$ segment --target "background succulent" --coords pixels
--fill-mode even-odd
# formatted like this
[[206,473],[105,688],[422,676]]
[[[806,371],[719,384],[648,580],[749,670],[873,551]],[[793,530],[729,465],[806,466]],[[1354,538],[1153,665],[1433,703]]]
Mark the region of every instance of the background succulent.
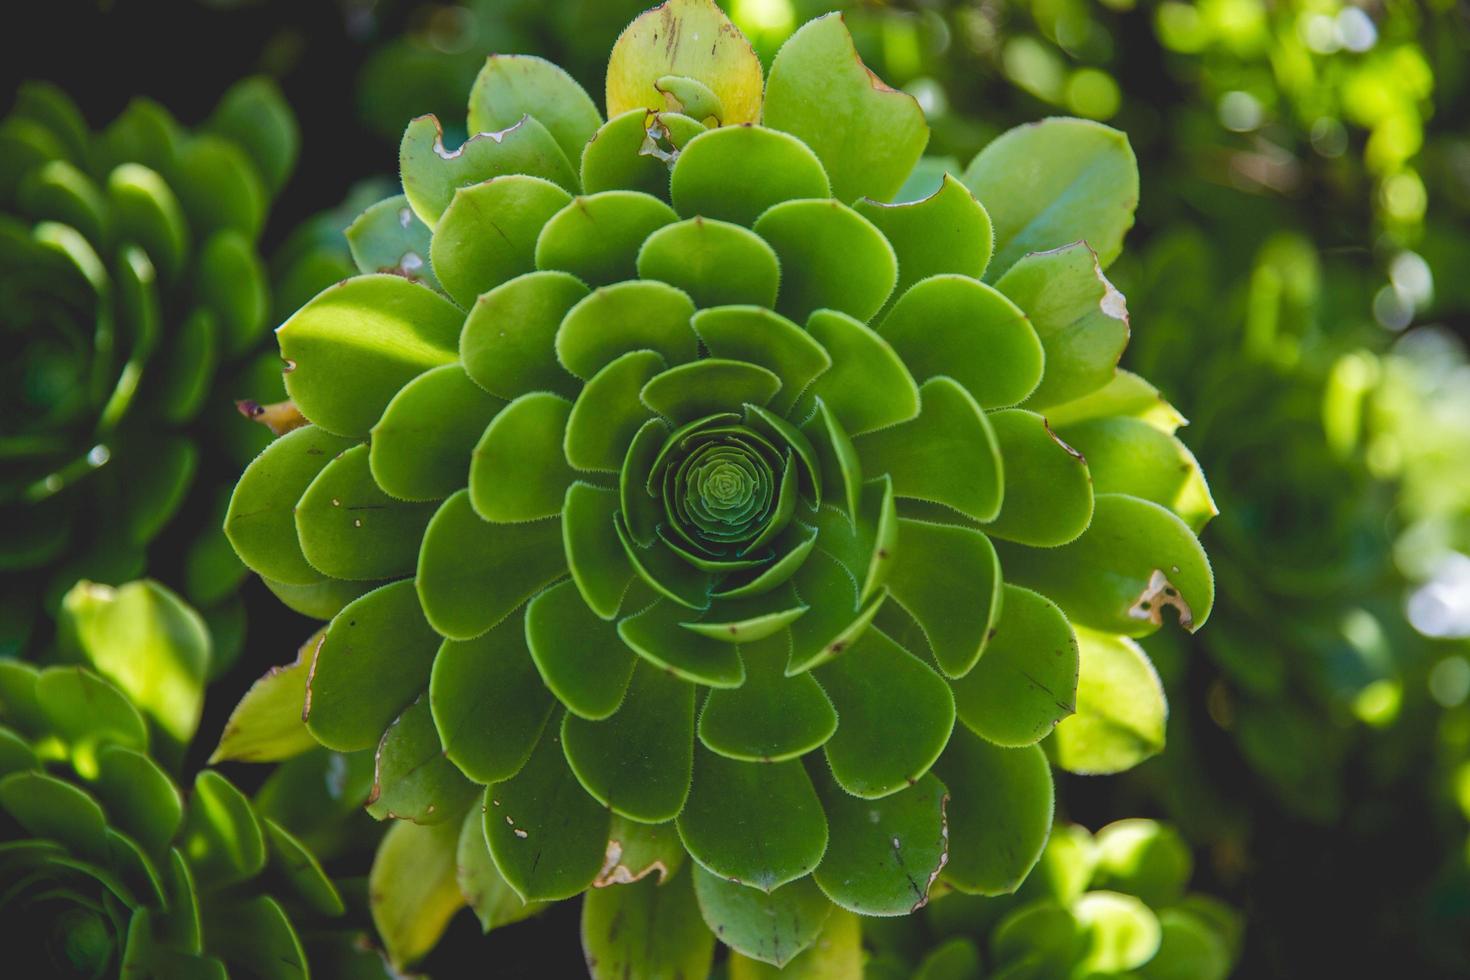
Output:
[[867,936],[873,955],[864,975],[879,980],[914,977],[926,980],[978,980],[982,977],[1008,978],[1126,977],[1220,980],[1230,975],[1240,947],[1245,922],[1239,912],[1209,895],[1189,891],[1194,859],[1182,837],[1171,826],[1147,819],[1126,819],[1105,826],[1094,835],[1078,824],[1057,825],[1035,870],[1015,895],[995,898],[972,897],[956,893],[940,897],[920,916],[872,929]]
[[[292,607],[332,621],[294,667],[310,736],[339,752],[378,748],[373,813],[396,818],[374,868],[377,924],[400,961],[419,956],[468,895],[487,927],[527,913],[518,900],[551,901],[660,870],[669,885],[598,889],[585,903],[584,944],[599,975],[627,962],[707,961],[713,941],[694,912],[744,957],[782,964],[852,913],[895,916],[923,904],[936,877],[977,893],[1013,890],[1040,853],[1051,821],[1052,787],[1042,737],[1062,766],[1090,772],[1123,769],[1162,747],[1163,694],[1133,637],[1157,629],[1167,606],[1190,629],[1208,617],[1214,586],[1194,533],[1214,512],[1197,465],[1172,433],[1180,420],[1146,381],[1114,369],[1127,337],[1126,308],[1101,271],[1118,252],[1138,193],[1132,155],[1120,134],[1088,122],[1053,119],[1000,138],[958,179],[920,180],[896,206],[928,134],[918,106],[864,70],[839,17],[813,20],[781,50],[766,81],[747,43],[710,2],[679,0],[641,16],[617,42],[608,71],[608,122],[570,77],[541,59],[492,56],[470,95],[470,141],[449,151],[432,116],[410,123],[400,150],[404,195],[371,207],[347,233],[363,275],[322,292],[278,330],[288,391],[309,424],[276,440],[241,476],[225,524],[238,553]],[[659,922],[662,950],[605,926],[630,914]],[[762,926],[775,909],[791,929]]]
[[[320,976],[384,976],[383,962],[341,923],[344,899],[303,843],[214,770],[199,771],[187,793],[173,779],[181,742],[191,738],[198,720],[199,689],[208,666],[209,636],[199,615],[154,583],[130,583],[115,592],[85,583],[67,597],[68,623],[81,664],[40,668],[10,659],[0,663],[0,848],[0,927],[11,962],[36,976],[309,977],[308,959]],[[124,689],[144,695],[142,711]],[[93,670],[93,665],[119,679],[116,685]]]
[[[204,128],[183,129],[159,104],[140,98],[100,134],[89,131],[79,111],[59,90],[42,83],[26,84],[0,127],[7,161],[0,177],[0,227],[6,251],[5,322],[13,353],[6,362],[0,495],[7,532],[0,557],[5,577],[5,648],[13,653],[27,644],[41,595],[50,610],[80,576],[117,583],[142,573],[148,546],[173,519],[200,470],[229,468],[258,451],[264,439],[234,414],[229,395],[214,382],[238,370],[264,339],[270,307],[266,273],[256,247],[269,202],[293,167],[298,137],[294,119],[270,83],[253,79],[230,89]],[[185,557],[178,577],[198,602],[211,603],[228,596],[243,574],[216,533]]]

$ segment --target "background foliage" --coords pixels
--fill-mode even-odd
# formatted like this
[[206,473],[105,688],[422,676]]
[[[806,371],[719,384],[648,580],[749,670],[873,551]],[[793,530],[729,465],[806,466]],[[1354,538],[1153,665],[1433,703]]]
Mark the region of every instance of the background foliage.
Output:
[[[1466,10],[1447,0],[1350,5],[1331,0],[928,2],[850,5],[849,24],[874,71],[918,96],[936,132],[929,151],[963,161],[1006,127],[1055,111],[1102,119],[1126,131],[1139,158],[1144,194],[1126,255],[1111,271],[1134,313],[1128,365],[1150,376],[1193,423],[1183,433],[1209,475],[1222,514],[1203,536],[1220,578],[1220,609],[1199,638],[1149,644],[1172,696],[1167,752],[1123,780],[1061,779],[1062,813],[1094,828],[1122,815],[1170,818],[1197,852],[1196,886],[1242,906],[1247,919],[1239,976],[1387,973],[1450,977],[1470,968],[1467,816],[1470,812],[1470,585],[1470,385],[1462,347],[1470,334],[1470,282],[1456,265],[1470,249],[1470,88]],[[644,4],[605,0],[445,4],[360,0],[318,4],[120,1],[45,5],[46,29],[6,33],[4,94],[23,77],[47,78],[75,95],[94,128],[117,115],[132,94],[150,95],[196,126],[233,81],[259,71],[276,76],[304,131],[300,163],[260,236],[263,256],[288,251],[290,232],[357,181],[382,176],[406,117],[430,111],[452,120],[487,51],[528,51],[555,59],[596,92],[612,37]],[[244,687],[310,631],[252,581],[244,590],[251,639],[244,660],[208,693],[199,741],[211,744]],[[556,911],[484,941],[464,915],[436,961],[490,948],[513,976],[519,962],[581,967],[574,944],[546,940],[575,930],[575,913]],[[799,0],[733,0],[728,5],[767,59],[790,29],[831,4]],[[164,35],[191,38],[164,58],[137,57]],[[197,746],[184,768],[204,762]]]

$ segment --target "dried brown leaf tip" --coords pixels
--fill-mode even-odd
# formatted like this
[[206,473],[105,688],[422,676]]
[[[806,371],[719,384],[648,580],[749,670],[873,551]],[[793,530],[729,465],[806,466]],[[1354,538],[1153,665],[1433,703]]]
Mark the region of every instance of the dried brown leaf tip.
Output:
[[1162,625],[1162,607],[1171,606],[1177,610],[1180,626],[1186,630],[1193,630],[1193,613],[1188,603],[1160,569],[1154,569],[1147,585],[1137,601],[1127,610],[1130,618],[1148,621],[1155,625]]
[[243,400],[235,402],[237,409],[244,416],[265,426],[276,436],[281,436],[305,425],[309,422],[291,400],[264,405],[254,400]]

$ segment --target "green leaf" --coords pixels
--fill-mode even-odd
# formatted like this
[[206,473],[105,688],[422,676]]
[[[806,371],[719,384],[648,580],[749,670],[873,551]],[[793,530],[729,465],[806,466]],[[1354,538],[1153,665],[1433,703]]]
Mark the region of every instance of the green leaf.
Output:
[[[881,590],[864,601],[857,572],[822,547],[816,547],[813,554],[800,565],[791,577],[793,587],[811,604],[809,610],[793,624],[791,651],[786,670],[787,676],[794,676],[829,661],[848,648],[867,627],[887,594]],[[824,536],[819,532],[817,542]]]
[[[393,822],[376,850],[368,882],[373,923],[393,964],[400,969],[422,958],[436,945],[452,918],[466,904],[456,881],[457,853],[461,824],[451,820],[423,827],[408,821]],[[471,808],[472,816],[478,825],[479,812]]]
[[373,204],[362,212],[344,232],[353,262],[360,273],[392,273],[437,289],[441,288],[431,264],[432,232],[414,213],[405,196],[397,195]]
[[[982,976],[980,955],[972,940],[960,937],[948,940],[931,950],[925,957],[914,975],[913,980],[977,980]],[[1008,974],[997,974],[1004,979]],[[1009,980],[1019,980],[1013,977]]]
[[991,256],[993,237],[989,215],[967,188],[950,174],[944,173],[938,190],[919,201],[890,205],[864,198],[854,203],[854,209],[878,228],[893,247],[898,258],[899,272],[893,296],[901,296],[916,282],[936,275],[953,274],[979,280]]
[[689,620],[688,607],[666,600],[659,600],[646,608],[623,619],[617,625],[618,636],[637,654],[655,665],[693,682],[717,688],[738,688],[745,681],[745,670],[736,646],[692,633],[682,625]]
[[593,287],[637,278],[636,259],[641,246],[654,231],[679,219],[669,205],[655,197],[634,191],[612,190],[576,198],[543,225],[536,245],[535,260],[537,269],[567,271]]
[[995,230],[995,257],[986,276],[993,282],[1028,253],[1056,249],[1079,240],[1087,241],[1105,269],[1121,251],[1123,236],[1132,225],[1139,192],[1137,164],[1125,133],[1095,122],[1068,118],[1052,118],[1010,130],[984,148],[966,169],[963,180],[987,208]]
[[408,575],[415,569],[420,541],[437,504],[398,501],[384,493],[372,479],[368,445],[358,445],[342,453],[325,466],[306,489],[295,508],[296,531],[304,556],[315,569],[332,578],[348,580],[378,580]]
[[1155,956],[1138,968],[1138,975],[1146,980],[1224,980],[1230,973],[1233,959],[1223,937],[1202,919],[1183,909],[1169,908],[1158,913],[1161,930],[1161,944]]
[[1176,904],[1182,899],[1193,872],[1193,856],[1187,843],[1173,827],[1152,820],[1135,818],[1117,821],[1102,828],[1096,835],[1097,864],[1092,883],[1093,888],[1117,891],[1136,896],[1153,908]]
[[1096,493],[1122,493],[1161,504],[1175,513],[1197,534],[1218,512],[1201,468],[1193,455],[1178,438],[1136,418],[1112,417],[1081,422],[1059,431],[1057,435],[1085,455]]
[[421,697],[407,707],[386,729],[376,751],[374,782],[365,808],[376,819],[406,819],[422,825],[457,819],[471,799],[478,794],[478,787],[467,780],[449,759],[436,730],[428,699]]
[[196,134],[181,146],[177,165],[171,175],[181,203],[191,225],[202,238],[222,229],[235,229],[253,241],[258,237],[264,222],[268,200],[266,190],[248,157],[235,143],[207,134]]
[[687,292],[701,308],[740,304],[774,307],[781,279],[780,263],[773,249],[757,234],[739,225],[700,216],[663,226],[647,238],[638,254],[637,269],[642,278],[667,282]]
[[[38,683],[42,673],[39,669],[12,657],[0,658],[0,722],[22,734],[33,737],[43,732],[50,723],[39,696]],[[137,726],[146,744],[146,731],[136,710],[132,708],[131,713],[137,720]],[[67,675],[79,675],[90,679],[93,675],[78,668],[68,668]],[[117,693],[111,684],[98,680],[100,685]],[[131,705],[119,694],[118,699],[131,710]]]
[[1110,892],[1097,891],[1084,894],[1073,907],[1072,911],[1085,937],[1086,951],[1076,970],[1083,975],[1091,973],[1117,974],[1143,966],[1158,952],[1162,936],[1161,928],[1155,913],[1135,897]]
[[509,400],[530,392],[551,391],[573,398],[578,390],[576,382],[556,360],[553,346],[557,331],[568,311],[589,293],[587,287],[571,275],[560,272],[533,272],[514,278],[481,296],[465,320],[458,346],[464,369],[473,381],[492,395]]
[[[713,358],[746,362],[768,369],[780,379],[781,387],[769,404],[771,411],[783,415],[791,410],[797,399],[813,380],[831,367],[832,359],[823,347],[798,325],[771,311],[758,306],[736,305],[703,309],[693,316],[693,328]],[[788,433],[781,433],[788,441],[792,441]],[[779,426],[779,421],[768,424]]]
[[303,414],[328,432],[351,437],[366,437],[391,399],[403,385],[427,369],[454,361],[463,315],[450,302],[428,289],[395,275],[368,275],[350,279],[324,290],[276,330],[282,356],[287,361],[286,390]]
[[698,340],[689,324],[695,308],[687,294],[663,283],[640,280],[630,280],[594,290],[569,311],[557,331],[555,341],[557,359],[569,372],[585,380],[591,379],[605,366],[628,352],[644,349],[655,351],[671,366],[694,360],[698,354]]
[[692,762],[691,749],[694,733],[694,687],[688,682],[643,662],[635,669],[627,693],[616,713],[604,721],[590,721],[567,714],[561,728],[562,745],[569,765],[589,794],[614,812],[641,822],[656,823],[671,820],[681,811],[689,790]]
[[671,0],[638,16],[620,35],[611,52],[606,78],[606,106],[610,118],[635,108],[655,110],[666,107],[665,95],[654,84],[669,75],[696,80],[710,90],[723,108],[722,125],[753,123],[760,119],[763,79],[760,61],[746,39],[717,5],[705,0]]
[[559,727],[549,729],[524,767],[512,779],[488,787],[484,815],[485,834],[496,865],[510,885],[525,900],[557,900],[572,897],[590,886],[603,864],[609,832],[609,813],[584,790],[568,766],[555,733]]
[[1058,765],[1068,771],[1086,774],[1109,774],[1126,770],[1163,751],[1168,710],[1162,683],[1145,653],[1136,643],[1125,637],[1078,629],[1077,634],[1080,656],[1075,714],[1059,724],[1047,745]]
[[830,14],[807,22],[783,45],[772,64],[765,96],[763,119],[766,125],[796,135],[814,150],[831,178],[833,196],[845,202],[867,197],[879,201],[891,201],[922,154],[929,136],[922,109],[913,97],[888,87],[864,65],[840,14]]
[[505,881],[495,866],[485,838],[483,816],[478,806],[472,806],[464,815],[458,841],[456,860],[456,875],[459,891],[480,920],[483,931],[488,932],[498,927],[515,923],[538,913],[546,907],[544,903],[525,903]]
[[161,416],[172,422],[185,422],[196,416],[205,401],[219,361],[219,327],[215,315],[207,309],[196,309],[183,320],[173,342],[161,354],[161,360],[157,362],[161,376],[159,385],[149,393]]
[[590,890],[583,902],[581,937],[592,980],[620,980],[631,977],[649,980],[686,980],[708,976],[713,959],[715,939],[701,919],[691,886],[692,870],[676,875],[666,886],[651,879]]
[[541,681],[527,645],[525,622],[521,616],[512,616],[481,636],[469,641],[445,640],[435,659],[429,683],[430,706],[445,756],[473,781],[485,785],[512,777],[523,766],[540,737],[553,708],[553,700]]
[[279,192],[294,169],[300,145],[300,133],[293,113],[274,81],[260,75],[236,83],[222,96],[206,124],[208,129],[235,142],[245,150],[272,193]]
[[568,488],[563,508],[563,541],[572,578],[586,603],[602,619],[611,619],[616,617],[626,591],[637,575],[623,548],[615,526],[615,517],[619,509],[619,495],[617,491],[579,482]]
[[38,772],[17,772],[0,779],[0,808],[28,834],[59,842],[85,859],[104,862],[107,856],[107,820],[103,809],[90,794],[66,781]]
[[1156,387],[1138,375],[1120,368],[1115,373],[1110,382],[1093,393],[1063,404],[1049,407],[1045,415],[1055,427],[1065,427],[1084,421],[1112,416],[1125,416],[1140,419],[1171,435],[1188,421],[1164,397]]
[[1051,829],[1054,809],[1054,788],[1047,759],[1039,747],[1003,748],[986,742],[963,727],[957,728],[933,770],[949,789],[950,860],[946,866],[946,878],[963,892],[989,895],[1006,894],[1017,889],[1040,857]]
[[951,682],[960,719],[975,733],[997,745],[1016,748],[1037,743],[1074,711],[1078,681],[1078,640],[1061,610],[1040,594],[1012,585],[1005,585],[999,619],[979,661],[969,673]]
[[1172,606],[1182,627],[1191,632],[1205,624],[1215,599],[1213,576],[1207,557],[1194,535],[1180,519],[1158,504],[1121,494],[1098,494],[1092,522],[1081,536],[1062,547],[1043,549],[1001,545],[1000,557],[1009,580],[1040,592],[1057,603],[1075,625],[1138,637],[1155,631],[1163,622],[1164,607]]
[[812,944],[783,968],[779,969],[769,964],[732,953],[729,962],[729,980],[775,980],[779,977],[788,980],[845,980],[859,976],[874,976],[868,970],[867,957],[863,949],[860,918],[837,907],[831,911],[822,930]]
[[144,751],[148,745],[148,733],[142,716],[125,695],[109,682],[82,667],[51,667],[43,670],[35,680],[34,692],[37,704],[45,719],[43,731],[58,738],[71,749],[72,764],[82,775],[95,766],[95,756],[100,747],[111,744]]
[[83,581],[74,586],[62,600],[60,629],[62,647],[68,654],[85,661],[124,692],[136,706],[173,739],[182,744],[190,740],[198,727],[203,705],[205,680],[211,659],[211,638],[202,617],[171,591],[151,580],[132,582],[116,588]]
[[[903,518],[899,520],[899,542],[888,584],[894,599],[910,614],[920,628],[938,666],[948,677],[963,677],[981,657],[1001,610],[1001,573],[994,548],[987,537],[975,529]],[[961,606],[971,613],[957,618],[952,611]]]
[[842,496],[835,502],[839,509],[845,506],[845,513],[854,514],[859,513],[863,484],[860,460],[852,440],[822,398],[816,396],[812,413],[801,428],[812,444],[823,483],[831,505],[839,490]]
[[325,621],[334,617],[345,605],[381,584],[372,582],[350,582],[328,579],[305,585],[291,585],[262,577],[263,584],[288,608],[310,618]]
[[220,761],[273,762],[291,758],[313,748],[318,744],[304,723],[303,716],[312,652],[320,638],[320,633],[303,647],[301,655],[290,665],[272,668],[249,688],[231,713],[217,746],[209,761],[212,766]]
[[311,912],[325,916],[340,916],[345,910],[340,893],[311,851],[299,840],[273,820],[262,817],[268,849],[268,874],[284,884],[287,893],[281,897],[286,900],[299,902],[309,908]]
[[916,911],[928,902],[933,884],[948,860],[949,842],[945,808],[949,797],[945,786],[932,774],[926,774],[914,784],[880,800],[865,800],[849,795],[830,779],[818,779],[817,786],[830,827],[831,842],[813,877],[824,894],[842,908],[867,916],[897,916]]
[[577,397],[567,424],[564,445],[566,459],[577,469],[615,473],[621,465],[635,436],[650,416],[650,410],[639,397],[644,387],[666,367],[666,363],[658,353],[650,350],[635,350],[622,355],[605,366],[590,380]]
[[678,152],[695,136],[706,131],[702,124],[682,114],[668,112],[658,113],[642,108],[635,108],[614,116],[595,133],[582,152],[580,170],[583,191],[589,194],[616,189],[634,190],[669,200],[670,178],[667,156]]
[[833,310],[819,310],[807,322],[807,330],[831,356],[833,366],[814,381],[808,390],[812,399],[820,399],[847,435],[857,435],[894,425],[917,417],[921,406],[918,386],[893,348],[878,334],[854,318]]
[[800,762],[751,763],[727,759],[695,745],[694,782],[687,802],[676,823],[689,855],[707,871],[738,884],[770,892],[809,873],[818,864],[827,845],[827,827],[818,798]]
[[481,294],[513,278],[535,270],[536,240],[547,221],[571,201],[571,195],[555,182],[522,174],[508,174],[457,189],[433,230],[430,254],[433,271],[446,292],[462,307],[470,308]]
[[426,226],[434,227],[451,202],[457,189],[505,175],[518,174],[544,178],[573,193],[577,188],[577,177],[566,155],[546,127],[534,117],[524,117],[502,131],[477,133],[452,152],[444,148],[442,129],[436,116],[424,115],[411,120],[400,143],[399,162],[404,191],[413,211]]
[[247,798],[222,776],[210,769],[197,774],[188,802],[178,846],[187,857],[191,873],[202,890],[210,891],[250,879],[264,868],[267,858],[262,827]]
[[795,320],[804,320],[816,310],[838,310],[866,323],[884,306],[897,280],[897,259],[892,247],[872,223],[836,199],[790,201],[775,205],[761,215],[753,229],[776,251],[783,273],[776,310]]
[[238,975],[290,978],[301,978],[307,975],[306,954],[301,941],[280,903],[273,897],[261,895],[245,898],[232,898],[207,905],[202,909],[205,915],[202,925],[212,938],[210,952]]
[[580,161],[584,146],[601,125],[602,119],[592,100],[570,75],[552,62],[533,56],[496,54],[489,57],[477,76],[469,97],[468,128],[471,133],[484,133],[502,130],[515,124],[524,116],[534,117],[550,132],[569,160]]
[[179,791],[163,769],[145,754],[136,750],[115,745],[104,747],[98,755],[99,770],[97,779],[91,786],[106,811],[110,824],[133,839],[149,854],[163,854],[182,823],[183,803]]
[[1004,461],[1004,487],[1001,511],[985,528],[992,536],[1039,548],[1050,548],[1076,540],[1088,527],[1094,515],[1094,494],[1086,458],[1057,436],[1042,416],[1021,408],[990,413],[989,419]]
[[700,912],[709,928],[725,945],[746,956],[782,967],[814,941],[832,910],[832,905],[808,876],[768,892],[727,880],[698,867],[693,867],[694,889]]
[[1085,242],[1077,242],[1048,251],[1030,254],[1019,259],[996,284],[996,288],[1024,310],[1045,351],[1045,374],[1027,401],[1028,406],[1041,408],[1070,401],[1095,392],[1111,381],[1129,337],[1130,325],[1125,299],[1104,276],[1096,255]]
[[560,514],[565,494],[576,477],[563,454],[563,442],[572,405],[569,401],[551,393],[530,393],[516,398],[494,416],[474,449],[469,471],[469,497],[476,513],[488,522],[505,523],[532,521]]
[[204,242],[199,254],[195,280],[199,301],[216,317],[220,332],[220,346],[228,355],[237,356],[249,350],[259,338],[269,316],[269,296],[265,270],[252,242],[232,229],[216,233]]
[[24,738],[7,727],[0,726],[0,777],[16,772],[40,769],[40,762],[34,751]]
[[880,799],[913,784],[928,771],[943,750],[954,726],[955,712],[952,694],[940,676],[878,629],[870,626],[849,649],[816,671],[816,677],[832,701],[839,719],[838,729],[823,748],[834,777],[846,792],[865,799]]
[[622,520],[632,539],[641,547],[650,547],[656,538],[657,527],[664,518],[664,511],[658,497],[647,488],[647,479],[671,429],[662,419],[653,418],[644,423],[633,438],[619,472],[618,485]]
[[566,561],[561,545],[561,521],[555,518],[518,524],[492,524],[479,517],[473,509],[466,489],[448,498],[431,520],[423,540],[416,581],[425,616],[434,629],[447,638],[465,640],[483,634],[551,582],[566,574]]
[[619,636],[617,628],[590,610],[572,581],[562,581],[533,598],[526,609],[525,633],[531,656],[546,685],[569,710],[580,717],[596,721],[611,716],[621,704],[638,660]]
[[1001,977],[1015,976],[1019,978],[1074,975],[1085,950],[1086,938],[1071,909],[1049,901],[1022,905],[1000,920],[993,933],[992,952],[1000,966],[1008,967]]
[[748,226],[773,205],[789,200],[830,197],[830,187],[820,161],[804,143],[789,134],[758,126],[713,128],[689,141],[681,151],[671,173],[671,196],[675,209],[684,218],[702,217]]
[[123,163],[108,175],[106,189],[115,234],[122,240],[131,241],[142,247],[165,281],[171,281],[179,276],[190,251],[189,227],[179,203],[167,181],[157,172],[137,163]]
[[735,411],[745,404],[766,405],[781,389],[781,379],[774,373],[760,366],[742,361],[711,357],[668,369],[652,377],[643,387],[639,396],[644,405],[676,424],[693,421],[722,411]]
[[385,729],[426,686],[439,640],[425,620],[412,581],[404,580],[375,589],[344,607],[331,622],[318,648],[309,673],[305,718],[312,735],[325,746],[344,752],[375,747]]
[[934,376],[949,376],[964,386],[981,406],[988,409],[1018,404],[1035,389],[1043,374],[1043,348],[1022,310],[994,288],[962,275],[939,275],[918,282],[901,295],[877,330],[893,347],[920,384]]
[[837,728],[838,717],[824,691],[808,671],[788,678],[784,671],[790,648],[790,636],[784,629],[763,641],[741,644],[740,653],[746,669],[746,681],[737,688],[711,690],[700,714],[698,732],[702,743],[716,753],[736,759],[771,762],[797,758],[825,743]]
[[288,585],[310,585],[323,579],[321,573],[307,563],[297,538],[294,510],[303,493],[327,464],[356,443],[352,440],[330,434],[315,426],[303,426],[275,440],[247,467],[233,490],[224,524],[225,533],[243,563],[264,577]]
[[978,521],[993,520],[1001,508],[1003,489],[1003,459],[1000,446],[985,413],[966,389],[949,377],[932,377],[919,388],[919,414],[910,420],[860,436],[853,443],[865,474],[887,474],[892,478],[895,495],[942,504]]
[[1071,905],[1087,890],[1092,878],[1096,856],[1094,837],[1086,829],[1076,824],[1056,824],[1040,860],[1017,895],[1019,901],[1053,900],[1064,905]]
[[373,480],[388,494],[401,500],[428,501],[443,499],[465,485],[469,458],[485,429],[505,403],[473,383],[459,364],[449,364],[424,372],[401,389],[389,403],[378,423],[374,426],[369,442],[369,461]]

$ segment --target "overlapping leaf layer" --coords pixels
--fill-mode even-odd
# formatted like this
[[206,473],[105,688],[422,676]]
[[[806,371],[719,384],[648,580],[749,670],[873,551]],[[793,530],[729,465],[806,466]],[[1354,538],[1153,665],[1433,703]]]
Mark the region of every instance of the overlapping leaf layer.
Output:
[[223,978],[230,975],[287,978],[309,977],[308,958],[321,969],[357,958],[351,935],[335,931],[331,921],[343,913],[343,899],[306,847],[277,822],[265,816],[225,778],[211,770],[202,771],[185,794],[150,753],[151,731],[145,718],[119,689],[85,667],[36,668],[12,660],[0,662],[0,861],[0,928],[9,960],[28,975],[82,978],[116,976]]
[[1173,827],[1144,819],[1127,819],[1107,825],[1094,834],[1077,825],[1057,826],[1035,871],[1017,894],[1000,898],[976,898],[955,893],[931,905],[924,916],[868,936],[873,955],[864,974],[872,980],[930,977],[976,980],[983,975],[1012,980],[1123,977],[1225,980],[1239,955],[1245,923],[1242,913],[1210,895],[1187,891],[1194,867],[1190,850]]
[[[900,915],[924,904],[937,877],[980,894],[1013,891],[1039,856],[1051,825],[1053,790],[1047,755],[1078,772],[1124,769],[1162,746],[1163,694],[1133,637],[1156,629],[1166,608],[1191,630],[1208,617],[1214,586],[1195,532],[1214,512],[1198,466],[1173,434],[1180,420],[1146,381],[1115,369],[1129,329],[1123,300],[1102,275],[1132,220],[1137,171],[1123,135],[1080,120],[1051,120],[1001,136],[964,174],[924,189],[907,183],[928,137],[918,105],[865,71],[838,16],[813,20],[785,45],[766,79],[744,39],[707,0],[675,0],[638,18],[612,51],[606,119],[567,74],[538,58],[492,56],[470,96],[470,140],[450,151],[431,116],[413,121],[401,142],[402,195],[371,207],[348,232],[362,273],[316,296],[278,330],[288,392],[310,424],[275,441],[241,476],[225,525],[238,554],[292,607],[331,621],[302,669],[308,730],[339,752],[378,747],[377,814],[410,818],[390,831],[374,875],[388,892],[415,866],[444,867],[433,901],[450,909],[468,898],[488,927],[527,914],[519,902],[563,899],[600,885],[586,903],[584,939],[595,972],[710,956],[709,934],[685,927],[692,907],[741,956],[782,965],[829,931],[857,943],[849,915]],[[667,928],[671,953],[606,925],[632,915]],[[384,904],[378,922],[399,960],[422,954],[435,936],[395,934]]]
[[[137,98],[105,129],[93,133],[70,98],[49,84],[27,83],[0,124],[0,301],[7,352],[0,373],[0,563],[6,601],[0,619],[0,649],[13,654],[32,645],[37,610],[54,611],[62,594],[80,577],[117,584],[143,574],[147,548],[175,518],[190,490],[214,473],[237,472],[270,438],[235,412],[233,392],[251,392],[269,402],[281,399],[275,356],[261,350],[272,317],[270,275],[257,249],[269,206],[294,166],[299,140],[293,115],[271,82],[252,78],[229,90],[203,127],[187,130],[156,102]],[[199,527],[180,542],[178,580],[196,603],[208,606],[230,597],[246,574],[218,531]],[[319,268],[303,270],[308,296],[343,273]],[[297,268],[275,270],[285,299]],[[217,486],[207,504],[223,515],[227,493]]]

